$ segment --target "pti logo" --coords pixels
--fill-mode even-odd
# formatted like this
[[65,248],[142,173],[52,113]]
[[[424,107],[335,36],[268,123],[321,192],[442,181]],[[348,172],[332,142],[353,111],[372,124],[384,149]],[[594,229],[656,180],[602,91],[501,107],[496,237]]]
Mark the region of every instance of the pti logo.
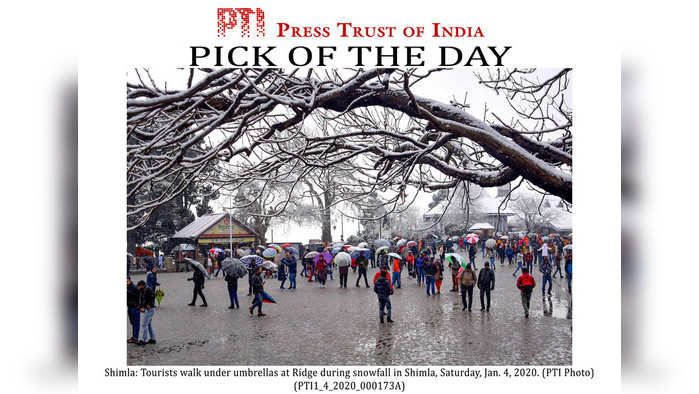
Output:
[[217,12],[218,30],[218,37],[226,37],[226,32],[234,29],[237,27],[240,32],[240,37],[250,37],[250,23],[251,15],[254,14],[256,26],[256,37],[265,37],[265,30],[264,11],[259,8],[254,9],[250,8],[218,8]]

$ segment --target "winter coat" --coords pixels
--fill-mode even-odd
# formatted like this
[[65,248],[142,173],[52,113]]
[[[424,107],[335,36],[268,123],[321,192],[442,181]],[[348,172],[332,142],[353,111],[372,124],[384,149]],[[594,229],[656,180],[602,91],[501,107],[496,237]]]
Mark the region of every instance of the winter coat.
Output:
[[224,279],[227,283],[227,287],[230,289],[235,290],[237,290],[238,284],[238,277],[231,276],[227,274],[226,274]]
[[297,262],[295,257],[292,253],[289,258],[284,257],[283,259],[282,257],[281,263],[287,266],[289,275],[290,274],[296,274],[297,272]]
[[153,308],[155,304],[155,295],[153,290],[150,287],[146,286],[143,289],[139,290],[139,307],[147,309]]
[[150,287],[154,291],[156,287],[157,286],[161,285],[157,282],[157,277],[156,273],[150,272],[149,272],[146,277],[146,286]]
[[468,268],[461,273],[460,280],[461,285],[468,287],[471,287],[475,285],[477,281],[476,274],[472,269]]
[[263,286],[263,281],[260,275],[256,273],[252,275],[252,277],[251,281],[253,293],[256,294],[262,293],[264,291]]
[[317,278],[321,280],[325,280],[327,277],[327,269],[328,263],[323,260],[318,260],[315,267]]
[[431,261],[427,261],[424,266],[425,274],[427,276],[435,276],[437,273],[438,269],[437,265],[433,262]]
[[198,269],[196,267],[193,271],[193,277],[189,279],[194,281],[194,283],[201,285],[205,282],[205,278],[204,274]]
[[507,247],[505,251],[506,256],[510,258],[513,257],[514,253],[514,251],[511,247]]
[[132,283],[128,285],[127,286],[127,307],[130,308],[138,308],[139,306],[139,296],[140,296],[138,288]]
[[492,270],[488,268],[482,268],[479,273],[477,285],[479,289],[486,289],[490,288],[490,291],[494,289],[495,280],[495,276]]
[[391,295],[392,291],[390,278],[388,277],[388,273],[385,271],[381,271],[385,273],[382,275],[375,281],[374,286],[374,290],[378,297],[383,299],[387,298]]
[[540,272],[545,276],[550,276],[552,272],[552,268],[550,263],[546,260],[547,261],[542,262],[539,267]]
[[425,259],[421,257],[418,257],[416,260],[416,264],[415,264],[417,268],[422,268],[424,265]]
[[531,293],[534,288],[535,288],[536,284],[535,279],[528,273],[523,273],[518,279],[516,283],[517,288],[523,293]]
[[277,278],[279,281],[283,281],[287,279],[286,270],[286,265],[282,263],[282,264],[279,265],[277,273]]

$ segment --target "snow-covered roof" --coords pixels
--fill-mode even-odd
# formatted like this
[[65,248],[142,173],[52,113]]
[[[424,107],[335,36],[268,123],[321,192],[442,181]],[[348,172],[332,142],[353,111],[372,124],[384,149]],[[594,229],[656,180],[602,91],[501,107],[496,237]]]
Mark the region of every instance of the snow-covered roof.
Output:
[[[175,233],[171,238],[180,239],[195,239],[205,232],[229,214],[227,213],[214,213],[212,214],[205,214]],[[256,232],[233,218],[232,217],[234,223],[235,223],[247,231],[252,234],[256,234]]]
[[473,231],[477,230],[491,230],[496,229],[491,224],[484,222],[480,222],[482,223],[477,223],[473,225],[468,229]]
[[[492,197],[488,192],[483,192],[475,201],[476,204],[480,209],[483,213],[490,214],[497,214],[499,208],[503,198]],[[508,203],[508,207],[502,206],[499,211],[500,215],[510,215],[515,214],[510,208]]]

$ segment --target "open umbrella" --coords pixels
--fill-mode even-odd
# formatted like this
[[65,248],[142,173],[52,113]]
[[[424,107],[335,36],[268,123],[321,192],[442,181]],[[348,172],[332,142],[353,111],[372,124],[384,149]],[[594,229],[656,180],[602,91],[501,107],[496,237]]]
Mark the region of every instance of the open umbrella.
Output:
[[486,247],[490,249],[494,248],[496,244],[496,240],[491,238],[486,241]]
[[262,254],[264,258],[271,258],[277,255],[280,252],[276,249],[271,247],[266,249],[265,249]]
[[459,239],[459,237],[457,236],[452,236],[451,239],[453,241],[458,241]]
[[291,246],[293,246],[289,243],[285,243],[281,245],[279,245],[283,248],[287,248]]
[[375,252],[376,256],[377,256],[382,252],[388,252],[389,248],[389,246],[382,246],[377,248]]
[[222,268],[225,273],[233,277],[242,278],[247,274],[247,269],[245,263],[238,259],[227,258],[222,261]]
[[277,303],[269,294],[263,291],[262,294],[262,301],[265,303]]
[[276,244],[270,244],[266,247],[275,249],[278,253],[282,253],[283,252],[283,248],[280,246]]
[[406,245],[408,247],[412,247],[417,246],[417,242],[413,240],[409,241],[408,241]]
[[262,265],[262,267],[273,271],[277,269],[277,264],[276,264],[271,261],[265,261]]
[[245,257],[240,258],[240,261],[244,263],[248,267],[251,263],[256,264],[261,264],[265,261],[262,257],[252,254],[254,255],[243,256]]
[[453,260],[459,263],[461,267],[465,268],[467,263],[468,263],[464,258],[464,257],[459,254],[455,253],[447,253],[446,255],[445,253],[445,258],[449,260]]
[[330,252],[333,256],[339,253],[342,249],[343,248],[333,248]]
[[466,235],[466,241],[471,244],[476,244],[480,239],[478,235],[474,233],[469,233],[471,234]]
[[289,252],[298,256],[300,255],[299,250],[297,248],[290,246],[286,247],[285,246],[285,250],[289,251]]
[[403,258],[399,255],[395,253],[389,253],[386,255],[397,259],[401,259]]
[[314,258],[314,263],[317,263],[321,256],[322,256],[325,261],[325,262],[329,263],[331,262],[333,257],[332,256],[329,252],[324,252],[317,254]]
[[332,249],[338,248],[342,248],[345,244],[344,242],[333,242],[331,246]]
[[303,257],[306,258],[314,258],[315,256],[319,254],[319,252],[313,251],[312,251],[308,253]]
[[391,245],[390,241],[389,241],[385,239],[379,239],[375,241],[375,246],[378,248],[385,246],[387,247]]
[[190,258],[185,258],[186,261],[191,265],[203,273],[206,277],[210,279],[210,275],[206,269],[202,264],[197,261]]
[[483,222],[479,223],[477,223],[470,227],[469,230],[470,231],[483,230],[494,230],[494,228],[491,224]]
[[573,245],[571,244],[569,244],[563,247],[564,252],[565,251],[569,251],[568,250],[572,251],[573,249]]
[[500,237],[500,239],[507,240],[509,239],[509,237],[505,235],[504,235]]
[[351,263],[351,255],[345,252],[340,252],[335,256],[334,261],[339,265],[337,266],[342,267],[349,266]]
[[364,248],[368,248],[369,246],[367,242],[362,242],[358,244],[357,247]]
[[407,240],[405,239],[401,239],[397,241],[396,246],[400,247],[406,244]]

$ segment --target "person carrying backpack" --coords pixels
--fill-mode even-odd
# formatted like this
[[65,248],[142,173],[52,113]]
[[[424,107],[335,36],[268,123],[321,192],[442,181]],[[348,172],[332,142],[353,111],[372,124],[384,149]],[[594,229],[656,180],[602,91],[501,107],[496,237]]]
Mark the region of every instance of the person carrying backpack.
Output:
[[377,275],[374,285],[374,291],[377,295],[379,304],[379,313],[380,323],[384,323],[384,310],[386,310],[387,320],[385,320],[389,323],[395,322],[391,318],[391,313],[392,311],[390,299],[390,295],[393,294],[393,288],[387,267],[383,267]]
[[[462,311],[468,309],[469,312],[471,312],[473,292],[473,287],[477,282],[477,278],[475,272],[472,268],[470,262],[463,271],[462,270],[458,278],[461,286],[461,297],[463,305]],[[467,295],[468,297],[468,303],[467,300]]]
[[521,299],[525,314],[525,318],[529,319],[529,313],[531,296],[532,292],[536,285],[534,277],[529,274],[529,270],[526,268],[522,268],[522,273],[517,280],[516,285],[521,293]]

